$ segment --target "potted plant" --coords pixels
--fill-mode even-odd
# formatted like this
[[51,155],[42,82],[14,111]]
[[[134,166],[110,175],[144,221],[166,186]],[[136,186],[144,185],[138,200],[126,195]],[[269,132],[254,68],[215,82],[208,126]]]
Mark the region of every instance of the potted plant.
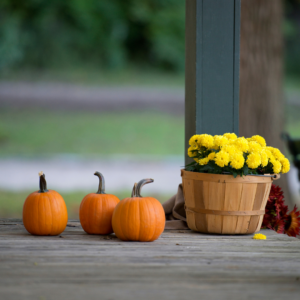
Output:
[[206,233],[231,234],[240,234],[253,233],[260,230],[266,204],[273,180],[278,179],[280,173],[287,173],[290,168],[290,163],[278,149],[267,146],[264,138],[257,135],[250,138],[238,137],[233,133],[224,133],[226,134],[212,136],[207,134],[195,135],[189,141],[188,155],[194,159],[193,163],[188,164],[182,172],[183,187],[188,227],[193,230]]

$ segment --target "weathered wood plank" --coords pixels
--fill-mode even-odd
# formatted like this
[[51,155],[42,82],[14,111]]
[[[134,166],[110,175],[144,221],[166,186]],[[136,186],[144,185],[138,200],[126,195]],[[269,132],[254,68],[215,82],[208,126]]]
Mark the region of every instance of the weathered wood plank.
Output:
[[210,299],[249,299],[253,298],[282,299],[283,295],[293,299],[298,299],[300,290],[300,240],[268,230],[262,231],[269,239],[261,241],[253,240],[251,235],[232,236],[228,235],[212,235],[196,233],[189,230],[166,230],[159,239],[152,243],[122,242],[113,235],[106,236],[88,235],[82,229],[78,221],[72,220],[64,232],[59,236],[45,237],[33,236],[27,233],[20,220],[0,220],[0,299],[133,299],[193,299],[197,298]]

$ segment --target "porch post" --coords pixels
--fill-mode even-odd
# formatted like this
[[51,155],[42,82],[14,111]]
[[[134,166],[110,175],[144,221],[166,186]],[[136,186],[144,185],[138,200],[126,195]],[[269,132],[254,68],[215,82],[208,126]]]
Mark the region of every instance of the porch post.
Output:
[[192,135],[204,133],[215,135],[227,132],[235,132],[238,136],[239,110],[239,62],[240,24],[240,0],[186,0],[186,56],[185,91],[185,160],[187,164],[190,160],[186,153],[189,139]]

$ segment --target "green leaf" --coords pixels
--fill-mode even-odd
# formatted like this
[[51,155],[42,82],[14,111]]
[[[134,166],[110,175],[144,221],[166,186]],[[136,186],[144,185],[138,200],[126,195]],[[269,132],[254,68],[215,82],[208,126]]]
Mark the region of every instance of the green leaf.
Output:
[[249,169],[247,165],[245,164],[242,169],[242,171],[244,175],[248,175],[249,173]]
[[212,167],[208,165],[203,165],[205,166],[201,166],[200,170],[201,168],[201,171],[212,171],[215,169],[213,168]]
[[190,167],[186,167],[185,170],[188,171],[193,171],[194,169],[194,167],[192,166],[188,166]]
[[234,171],[232,171],[232,175],[234,176],[235,179],[237,177],[238,173]]
[[195,165],[197,163],[194,161],[186,165],[186,168],[188,166]]

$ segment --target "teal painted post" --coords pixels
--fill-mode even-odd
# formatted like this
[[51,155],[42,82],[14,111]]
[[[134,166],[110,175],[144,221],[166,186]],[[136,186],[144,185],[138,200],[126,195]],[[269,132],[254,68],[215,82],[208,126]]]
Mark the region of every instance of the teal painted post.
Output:
[[[204,133],[215,135],[227,132],[235,132],[238,136],[239,130],[238,126],[239,120],[239,71],[240,17],[240,0],[186,0],[186,63],[185,86],[185,154],[188,147],[188,141],[192,135]],[[190,161],[186,153],[186,164]]]

